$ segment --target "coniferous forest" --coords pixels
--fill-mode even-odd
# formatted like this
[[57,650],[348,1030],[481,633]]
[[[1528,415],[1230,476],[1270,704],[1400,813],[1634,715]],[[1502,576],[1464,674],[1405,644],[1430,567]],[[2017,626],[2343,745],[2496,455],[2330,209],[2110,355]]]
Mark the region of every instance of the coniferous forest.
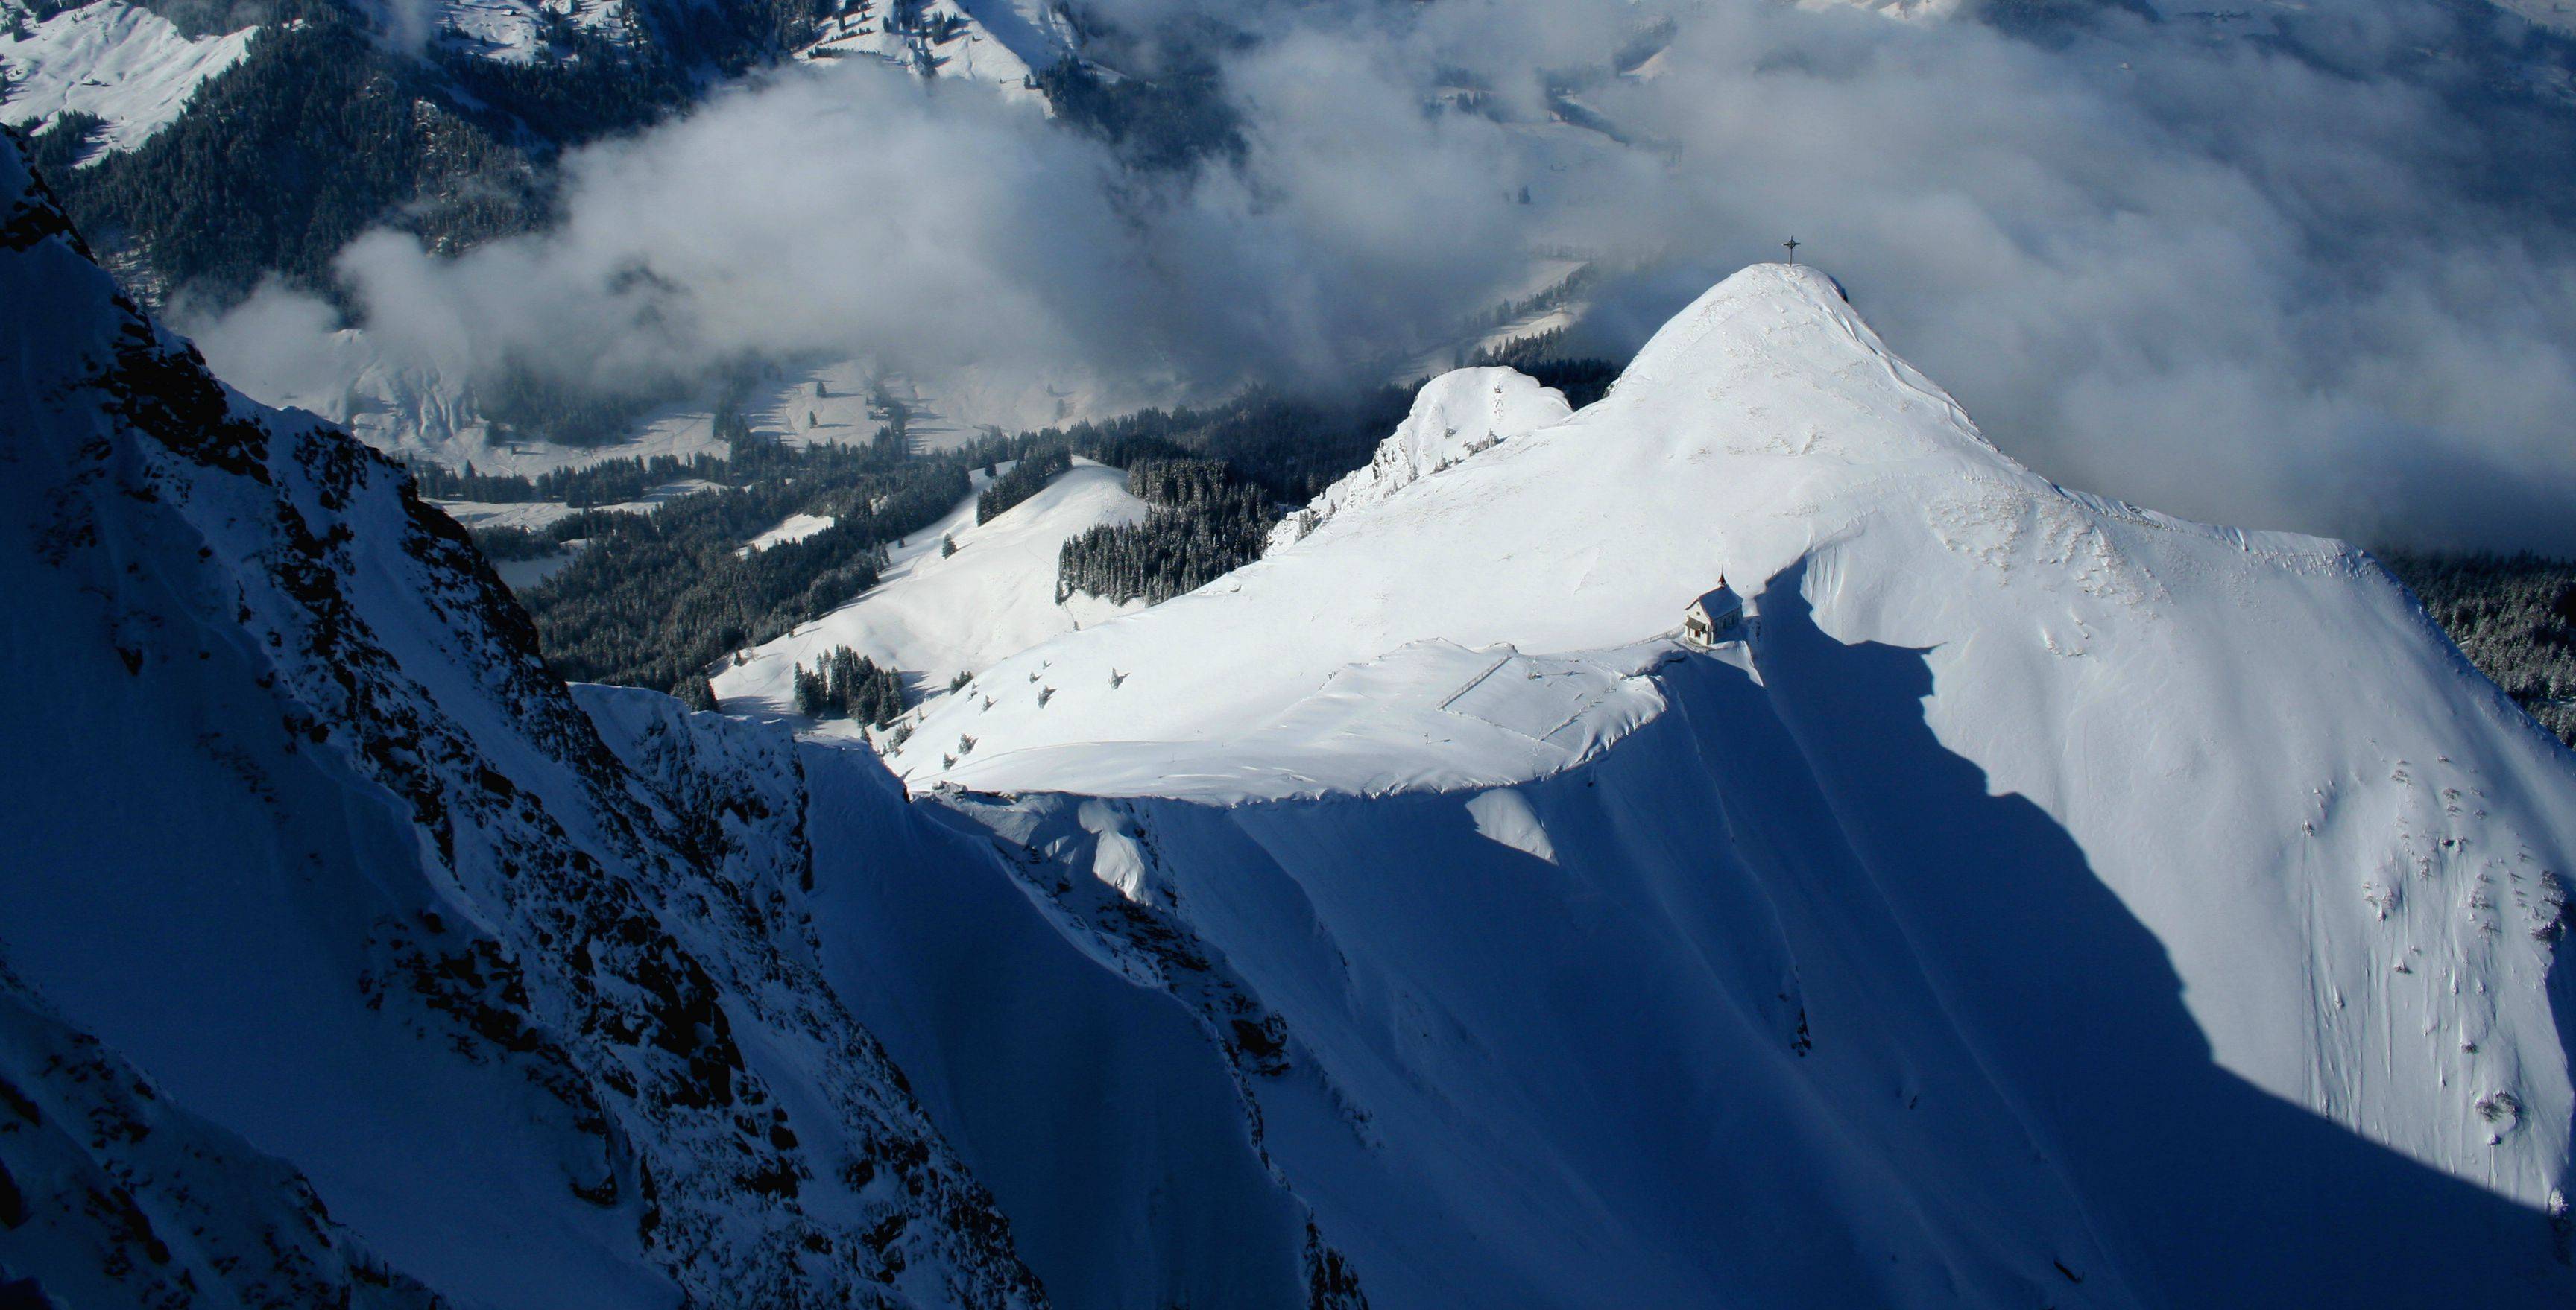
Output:
[[819,660],[812,671],[799,664],[794,673],[794,704],[798,713],[817,718],[846,718],[873,726],[884,726],[904,710],[904,692],[896,671],[880,666],[846,646],[840,646]]
[[1024,502],[1070,468],[1070,453],[1061,446],[1047,446],[1028,453],[993,481],[977,500],[977,524],[985,523]]
[[[778,56],[812,30],[810,5],[794,0],[668,8],[646,22],[632,12],[614,36],[562,24],[534,60],[512,63],[448,51],[425,63],[390,50],[357,9],[323,0],[205,0],[157,6],[191,36],[263,26],[241,63],[200,87],[188,113],[136,150],[105,155],[85,167],[47,169],[73,217],[134,289],[156,299],[183,287],[221,304],[245,294],[267,273],[327,293],[332,258],[362,230],[386,222],[416,233],[442,254],[541,225],[553,215],[552,160],[565,148],[653,123],[690,104],[709,73],[737,74]],[[67,161],[81,153],[98,122],[79,114],[35,138],[38,160]]]
[[1259,488],[1245,483],[1221,460],[1167,459],[1139,462],[1129,470],[1128,490],[1151,507],[1145,520],[1133,524],[1097,526],[1066,542],[1059,552],[1058,602],[1080,591],[1120,604],[1140,597],[1152,605],[1193,590],[1259,557],[1269,526],[1278,519],[1277,508]]
[[2425,605],[2429,613],[2477,667],[2562,741],[2576,747],[2576,562],[2531,555],[2394,553],[2383,560]]

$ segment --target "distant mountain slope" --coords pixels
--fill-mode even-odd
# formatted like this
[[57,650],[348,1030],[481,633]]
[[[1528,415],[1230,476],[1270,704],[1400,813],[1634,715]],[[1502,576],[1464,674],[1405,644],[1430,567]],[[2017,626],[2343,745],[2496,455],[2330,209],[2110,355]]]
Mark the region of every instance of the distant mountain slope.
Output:
[[1013,98],[1046,105],[1037,85],[1037,74],[1076,56],[1077,38],[1072,26],[1054,0],[883,0],[879,3],[839,3],[818,21],[816,37],[795,52],[803,60],[871,56],[927,76],[995,85]]
[[[187,287],[219,306],[240,298],[269,273],[310,289],[326,282],[330,260],[361,232],[382,224],[413,232],[443,252],[541,225],[551,217],[551,161],[566,147],[646,126],[692,104],[709,89],[782,58],[814,30],[808,7],[785,0],[635,0],[551,9],[511,0],[385,6],[353,0],[240,0],[170,7],[190,28],[127,0],[96,0],[29,26],[30,39],[1,47],[26,65],[30,91],[6,111],[13,122],[49,119],[48,151],[92,157],[94,165],[56,178],[65,201],[132,290],[156,302]],[[61,120],[64,106],[104,116],[105,126]],[[96,129],[105,139],[80,143],[49,138]]]
[[165,18],[139,6],[105,2],[57,12],[40,20],[13,1],[0,8],[0,77],[6,78],[7,96],[0,104],[0,120],[21,128],[40,129],[68,111],[101,119],[95,145],[109,151],[134,149],[177,118],[201,83],[240,62],[258,33],[257,26],[191,39]]
[[[1136,522],[1145,516],[1146,505],[1126,491],[1126,473],[1084,460],[1030,499],[979,525],[971,495],[949,518],[917,535],[893,556],[879,586],[849,604],[753,651],[746,662],[717,672],[715,691],[736,712],[786,713],[792,706],[794,669],[815,666],[840,645],[918,679],[924,692],[940,692],[956,674],[985,668],[1042,640],[1115,615],[1121,610],[1083,595],[1060,603],[1056,594],[1058,552],[1065,541],[1098,524]],[[979,492],[990,480],[979,473],[974,484]]]

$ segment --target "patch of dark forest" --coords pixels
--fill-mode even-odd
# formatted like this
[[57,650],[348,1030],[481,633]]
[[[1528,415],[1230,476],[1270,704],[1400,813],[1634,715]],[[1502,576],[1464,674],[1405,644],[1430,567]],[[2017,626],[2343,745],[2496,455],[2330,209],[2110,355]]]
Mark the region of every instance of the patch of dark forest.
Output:
[[2570,746],[2576,746],[2576,561],[2527,554],[2438,554],[2391,552],[2382,558],[2470,660],[2540,723]]

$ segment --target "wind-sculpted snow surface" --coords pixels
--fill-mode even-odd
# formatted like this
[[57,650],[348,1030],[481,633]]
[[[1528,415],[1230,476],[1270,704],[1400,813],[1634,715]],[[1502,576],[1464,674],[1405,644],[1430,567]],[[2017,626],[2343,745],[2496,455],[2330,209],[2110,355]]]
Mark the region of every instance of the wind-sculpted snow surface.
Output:
[[[115,291],[11,147],[0,149],[0,513],[8,666],[42,674],[45,704],[0,726],[11,778],[0,813],[0,955],[65,1030],[33,1039],[92,1051],[78,1064],[6,1050],[13,1105],[92,1108],[161,1134],[135,1099],[173,1098],[208,1144],[101,1151],[97,1167],[134,1199],[74,1216],[0,1215],[0,1267],[90,1287],[63,1242],[99,1251],[97,1278],[138,1249],[151,1266],[116,1284],[142,1302],[183,1256],[252,1280],[271,1259],[300,1286],[415,1285],[472,1305],[1038,1305],[1042,1297],[994,1210],[811,961],[799,847],[759,848],[759,791],[680,785],[626,768],[538,656],[532,630],[458,527],[413,498],[399,469],[309,416],[264,410],[230,392]],[[81,1187],[58,1140],[16,1124],[0,1131],[0,1177]],[[241,1216],[231,1250],[153,1227],[262,1188],[277,1222]],[[84,1088],[131,1063],[160,1091]],[[345,1230],[404,1281],[346,1255]],[[262,1222],[295,1245],[259,1244]]]
[[[1948,397],[1883,347],[1821,273],[1763,265],[1718,286],[1656,337],[1605,401],[1336,516],[1198,594],[1030,649],[933,710],[894,763],[1020,858],[1023,886],[1111,962],[1189,1004],[1231,1047],[1272,1161],[1376,1304],[2555,1304],[2576,1293],[2569,1263],[2569,981],[2552,976],[2576,851],[2576,763],[2467,666],[2384,570],[2336,542],[2195,526],[2054,487],[1992,449]],[[1754,639],[1701,654],[1660,639],[1721,575],[1756,602]],[[1174,951],[1204,966],[1179,983],[1158,963]]]

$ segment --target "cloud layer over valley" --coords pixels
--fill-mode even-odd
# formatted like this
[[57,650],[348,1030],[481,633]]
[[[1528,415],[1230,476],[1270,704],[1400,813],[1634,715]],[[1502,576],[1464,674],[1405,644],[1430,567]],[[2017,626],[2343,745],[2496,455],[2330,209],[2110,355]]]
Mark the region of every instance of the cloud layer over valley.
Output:
[[[2348,0],[2229,18],[2025,5],[1935,18],[1747,0],[1356,0],[1258,5],[1122,0],[1087,5],[1137,70],[1178,61],[1151,34],[1192,33],[1186,58],[1214,64],[1209,136],[1234,131],[1187,170],[1139,170],[1108,140],[990,93],[858,60],[785,69],[715,96],[682,120],[569,158],[559,226],[439,259],[392,231],[353,244],[338,267],[379,351],[478,375],[518,365],[585,387],[635,391],[742,356],[850,358],[1169,381],[1206,395],[1255,379],[1316,388],[1371,383],[1530,284],[1541,254],[1593,257],[1604,272],[1577,344],[1619,357],[1708,283],[1799,235],[1900,350],[1950,388],[2005,449],[2055,479],[2197,518],[2404,542],[2576,550],[2576,178],[2568,48],[2485,4]],[[294,390],[333,368],[320,302],[273,286],[226,315],[192,320],[216,363],[262,393]]]

